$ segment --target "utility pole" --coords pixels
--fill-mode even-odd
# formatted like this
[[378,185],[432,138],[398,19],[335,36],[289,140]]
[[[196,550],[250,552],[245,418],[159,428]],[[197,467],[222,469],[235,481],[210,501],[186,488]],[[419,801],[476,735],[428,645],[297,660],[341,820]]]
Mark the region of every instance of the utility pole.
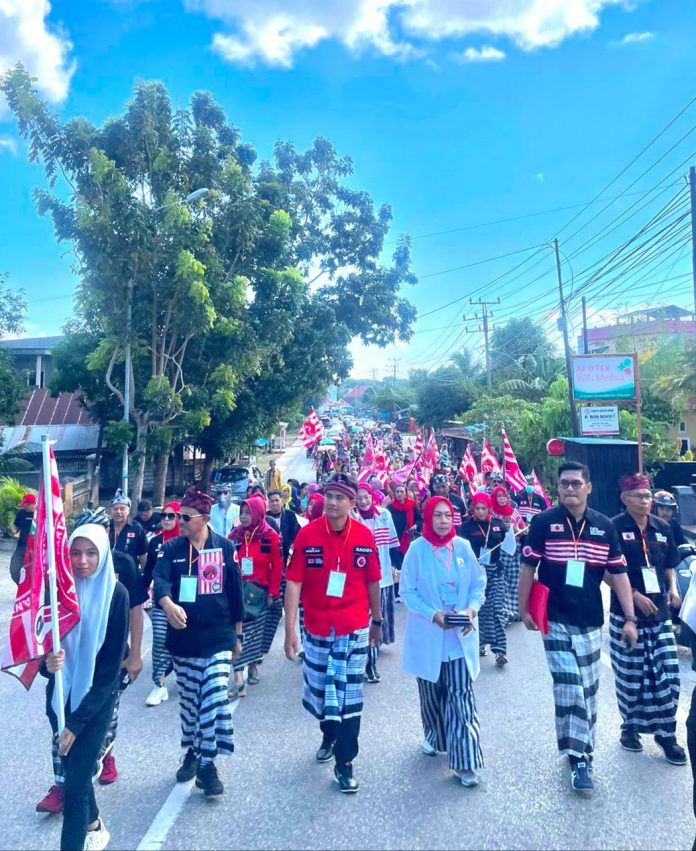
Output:
[[586,300],[585,296],[582,296],[581,303],[582,301],[582,317],[583,339],[583,354],[589,354],[588,332],[587,325]]
[[388,362],[391,366],[393,370],[393,379],[395,382],[397,375],[397,369],[401,359],[399,358],[391,358]]
[[694,296],[694,321],[696,321],[696,168],[692,165],[689,170],[689,183],[690,191],[691,213],[692,252],[692,273]]
[[489,331],[489,324],[488,319],[493,317],[493,313],[488,311],[489,305],[497,305],[501,303],[499,297],[493,302],[488,302],[480,298],[475,301],[470,298],[468,302],[481,308],[481,315],[475,315],[476,319],[481,319],[482,324],[480,327],[484,336],[485,358],[487,381],[488,388],[492,387],[492,371],[490,354]]
[[555,238],[553,244],[556,262],[560,303],[561,320],[564,344],[566,366],[568,381],[568,393],[570,409],[571,425],[572,435],[577,437],[579,432],[577,414],[573,393],[572,368],[571,353],[568,334],[568,328],[566,306],[563,290],[563,286],[558,239]]

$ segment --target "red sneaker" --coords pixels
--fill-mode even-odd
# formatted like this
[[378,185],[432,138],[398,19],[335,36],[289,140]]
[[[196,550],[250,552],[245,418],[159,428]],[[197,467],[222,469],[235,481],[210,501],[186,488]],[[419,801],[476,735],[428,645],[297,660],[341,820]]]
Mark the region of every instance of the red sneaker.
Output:
[[63,785],[52,785],[47,794],[36,806],[36,811],[42,813],[59,814],[63,812],[64,798],[64,789]]
[[114,756],[110,753],[104,757],[102,770],[99,779],[99,784],[106,785],[113,783],[117,779],[118,775]]

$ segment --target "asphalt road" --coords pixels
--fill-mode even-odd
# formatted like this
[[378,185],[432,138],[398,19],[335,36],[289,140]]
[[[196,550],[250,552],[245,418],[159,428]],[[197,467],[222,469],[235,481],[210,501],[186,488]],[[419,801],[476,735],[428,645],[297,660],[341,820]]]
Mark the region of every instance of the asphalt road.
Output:
[[[479,788],[463,789],[448,770],[445,757],[430,758],[420,754],[421,730],[415,679],[400,674],[400,643],[385,649],[380,662],[381,684],[367,686],[359,755],[354,768],[362,788],[357,796],[341,796],[332,780],[331,767],[315,764],[314,753],[320,741],[318,726],[300,707],[301,666],[283,659],[281,625],[274,647],[261,668],[261,680],[238,705],[235,715],[235,755],[218,761],[227,794],[211,803],[189,785],[177,786],[173,780],[179,758],[176,686],[170,677],[170,701],[154,709],[143,705],[151,685],[149,652],[143,674],[124,694],[115,753],[120,775],[115,785],[97,788],[97,797],[115,849],[286,849],[584,848],[689,849],[694,839],[690,768],[670,766],[650,740],[643,755],[624,752],[618,744],[619,720],[610,668],[603,666],[600,693],[594,794],[582,798],[570,791],[564,762],[556,755],[551,684],[539,636],[517,624],[508,629],[510,666],[500,672],[487,656],[476,687],[486,765]],[[38,681],[28,694],[8,675],[0,677],[0,767],[0,849],[46,849],[58,847],[60,817],[37,815],[33,808],[51,784],[50,729],[44,715],[44,684]],[[0,558],[0,634],[6,636],[12,587],[5,557]],[[311,481],[309,467],[299,446],[278,461],[284,475]],[[687,656],[683,656],[679,739],[685,743],[683,723],[694,681]],[[397,605],[397,634],[403,634],[404,608]],[[151,646],[148,626],[144,646]]]

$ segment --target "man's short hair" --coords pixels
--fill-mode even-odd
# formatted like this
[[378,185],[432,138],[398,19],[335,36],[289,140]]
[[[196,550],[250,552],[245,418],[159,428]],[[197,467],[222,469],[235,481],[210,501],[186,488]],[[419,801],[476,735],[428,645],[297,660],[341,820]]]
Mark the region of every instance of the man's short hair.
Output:
[[565,461],[558,467],[557,476],[559,479],[563,473],[567,471],[574,471],[580,473],[585,482],[589,483],[591,479],[589,467],[577,461]]
[[138,502],[137,508],[138,512],[144,512],[148,511],[152,509],[152,505],[150,500],[144,499]]
[[282,500],[283,496],[282,492],[278,489],[273,489],[268,492],[267,496],[269,499],[274,496],[279,496]]

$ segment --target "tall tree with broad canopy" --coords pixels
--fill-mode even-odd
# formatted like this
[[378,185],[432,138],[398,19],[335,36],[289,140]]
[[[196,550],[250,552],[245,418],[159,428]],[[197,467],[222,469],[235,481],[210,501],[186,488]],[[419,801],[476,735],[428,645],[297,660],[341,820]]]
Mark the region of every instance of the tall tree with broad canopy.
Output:
[[[61,122],[38,96],[26,71],[19,65],[2,76],[0,83],[21,135],[29,141],[30,160],[43,162],[49,189],[34,191],[39,213],[52,215],[57,238],[73,243],[80,282],[76,299],[76,332],[94,334],[99,342],[86,358],[88,368],[101,378],[121,405],[125,399],[124,354],[130,343],[130,416],[135,428],[136,469],[131,497],[140,498],[147,451],[166,456],[173,428],[206,451],[211,466],[233,444],[276,421],[284,408],[349,372],[347,345],[354,336],[381,345],[409,337],[415,309],[399,295],[402,284],[412,284],[409,240],[401,238],[389,266],[379,260],[392,214],[386,205],[375,211],[370,195],[346,187],[353,165],[322,138],[303,154],[286,143],[277,143],[273,161],[254,170],[256,155],[208,92],[194,92],[188,109],[174,111],[163,83],[138,81],[123,114],[97,127],[81,118]],[[160,478],[166,477],[166,463],[157,463]],[[208,191],[191,201],[189,196],[202,188]]]

